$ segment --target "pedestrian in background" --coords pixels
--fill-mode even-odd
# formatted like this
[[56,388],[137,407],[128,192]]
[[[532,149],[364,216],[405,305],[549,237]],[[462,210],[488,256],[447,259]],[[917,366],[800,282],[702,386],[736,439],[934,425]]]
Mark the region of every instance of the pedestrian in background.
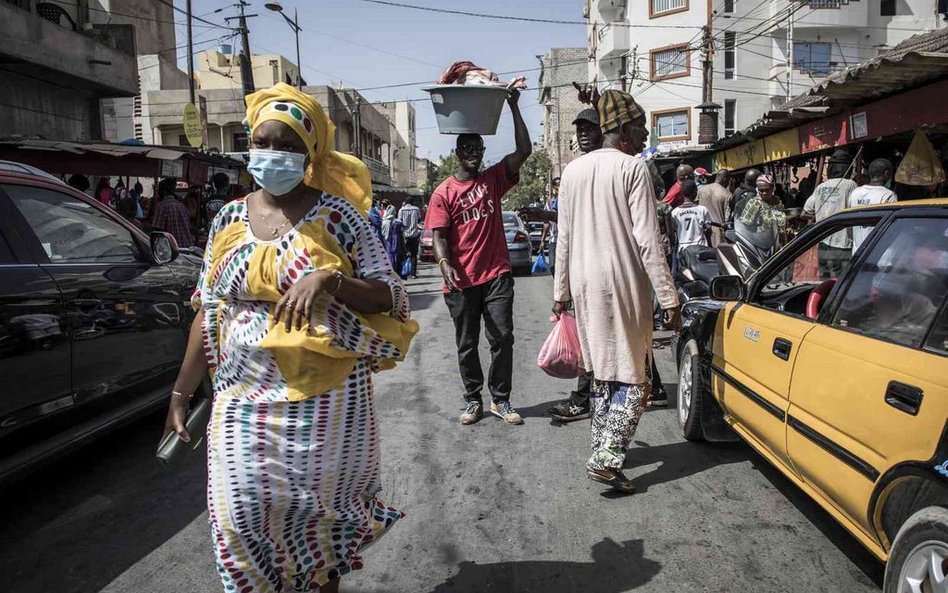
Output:
[[542,229],[539,249],[540,255],[546,251],[549,270],[554,273],[555,268],[555,256],[557,236],[556,220],[558,207],[558,195],[559,191],[560,177],[555,177],[551,182],[550,195],[543,207],[548,214],[544,221]]
[[101,203],[110,207],[113,200],[113,190],[110,184],[110,178],[106,177],[102,177],[97,181],[94,197]]
[[668,191],[662,200],[672,208],[679,206],[683,200],[681,193],[681,185],[684,180],[694,180],[694,169],[689,165],[684,164],[677,167],[676,172],[677,181]]
[[88,179],[85,175],[74,174],[69,177],[67,183],[70,186],[90,196],[90,183]]
[[[711,221],[723,225],[729,218],[728,206],[730,202],[731,194],[727,188],[729,181],[729,172],[725,169],[721,169],[716,173],[714,182],[699,188],[697,202],[708,210]],[[711,247],[716,247],[723,241],[723,230],[713,226],[711,233]]]
[[193,246],[193,237],[191,229],[191,221],[188,210],[182,202],[175,196],[176,180],[172,178],[165,178],[159,183],[157,191],[159,197],[152,220],[151,225],[154,230],[170,233],[175,239],[180,249]]
[[645,113],[628,92],[607,89],[598,103],[604,147],[569,163],[562,174],[559,211],[559,240],[554,288],[553,314],[560,315],[572,304],[575,310],[584,364],[593,371],[591,444],[592,452],[586,466],[588,478],[624,492],[634,492],[634,485],[622,472],[626,452],[651,393],[652,331],[652,287],[666,313],[667,324],[677,327],[679,317],[677,296],[659,238],[653,185],[645,162],[632,156],[642,151],[647,134]]
[[[819,222],[846,208],[851,194],[858,187],[853,180],[844,178],[851,168],[849,154],[841,149],[832,153],[827,170],[828,180],[818,185],[806,202],[803,209],[803,216]],[[852,240],[848,228],[828,236],[819,243],[819,263],[821,280],[840,277],[846,265],[851,258],[852,248]]]
[[758,178],[761,174],[759,170],[751,168],[745,173],[743,181],[735,190],[731,197],[728,209],[728,220],[733,220],[737,210],[742,209],[745,203],[757,194],[757,187],[756,183]]
[[700,188],[709,183],[710,174],[707,169],[701,167],[697,167],[694,172],[694,180],[698,187]]
[[[549,413],[556,420],[563,422],[571,422],[591,417],[589,400],[593,381],[593,372],[589,370],[579,377],[576,389],[572,391],[567,399],[559,402],[550,408]],[[603,140],[597,108],[586,108],[581,111],[573,122],[580,151],[585,155],[602,148]],[[526,208],[521,211],[521,216],[531,220],[542,220],[546,223],[555,224],[558,220],[558,201],[560,178],[556,178],[557,208],[553,210]],[[555,274],[555,262],[552,258],[555,251],[551,253],[551,270]]]
[[422,232],[421,223],[421,213],[419,208],[415,204],[415,197],[408,196],[398,213],[398,218],[403,226],[404,239],[407,256],[410,260],[414,278],[418,278],[418,260],[420,241]]
[[380,215],[381,213],[381,235],[384,244],[389,240],[392,223],[396,217],[396,212],[394,208],[391,204],[388,199],[383,199],[381,202]]
[[773,231],[774,246],[772,251],[776,251],[781,243],[781,237],[787,226],[787,217],[783,209],[783,205],[774,193],[775,184],[771,175],[767,174],[760,174],[756,180],[757,192],[753,197],[743,202],[742,208],[735,213],[735,221],[753,233],[760,233],[769,228]]
[[[710,246],[710,229],[711,215],[707,208],[697,203],[698,189],[696,183],[690,180],[684,180],[681,185],[683,202],[672,211],[673,230],[677,247],[676,256],[680,258],[682,250],[692,246],[699,246],[706,247]],[[683,265],[679,260],[679,266]]]
[[377,199],[373,199],[373,203],[368,215],[368,220],[380,241],[383,241],[382,232],[382,217],[379,202]]
[[230,201],[230,179],[226,173],[218,172],[213,175],[211,180],[214,191],[204,202],[203,209],[204,226],[210,229],[210,225],[219,211]]
[[[868,183],[853,190],[848,199],[847,207],[854,207],[895,202],[897,198],[896,194],[888,187],[891,183],[893,175],[893,164],[888,160],[881,157],[872,161],[868,167],[868,173],[869,179]],[[852,227],[852,252],[856,251],[871,231],[869,227]]]
[[184,360],[172,394],[166,429],[190,439],[183,426],[189,399],[210,371],[214,388],[213,409],[208,427],[208,510],[219,574],[226,591],[313,591],[336,593],[342,576],[363,566],[361,550],[386,532],[403,514],[380,500],[379,439],[373,393],[373,371],[389,368],[404,356],[418,325],[409,319],[409,297],[365,219],[371,203],[370,173],[358,159],[333,151],[334,126],[312,97],[282,83],[245,97],[251,138],[248,169],[261,189],[226,205],[214,220],[193,305],[197,310]]
[[483,317],[491,354],[488,384],[492,400],[490,412],[510,424],[522,424],[522,418],[510,405],[513,365],[513,309],[514,287],[502,216],[502,197],[519,182],[520,170],[532,151],[529,134],[518,106],[520,94],[516,89],[510,91],[507,100],[513,118],[516,149],[490,168],[480,171],[485,148],[482,136],[475,134],[458,135],[455,151],[459,161],[458,170],[442,182],[434,192],[429,203],[425,226],[433,231],[433,248],[444,283],[445,301],[455,326],[460,372],[464,386],[466,407],[460,418],[461,424],[473,424],[483,417],[482,391],[484,380],[478,353],[481,319]]
[[125,192],[123,196],[119,199],[115,210],[128,221],[138,228],[142,228],[141,222],[137,219],[136,215],[138,211],[138,204],[133,192]]

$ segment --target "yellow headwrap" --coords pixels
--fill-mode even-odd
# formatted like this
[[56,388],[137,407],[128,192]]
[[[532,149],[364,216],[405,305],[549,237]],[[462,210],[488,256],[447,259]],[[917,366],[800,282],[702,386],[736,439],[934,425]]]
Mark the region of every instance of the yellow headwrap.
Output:
[[261,123],[272,120],[279,121],[289,126],[302,138],[309,148],[310,164],[304,179],[305,184],[349,201],[363,216],[367,216],[372,204],[371,176],[366,166],[357,158],[334,150],[335,127],[317,101],[312,97],[285,83],[279,83],[270,88],[258,91],[245,97],[247,107],[245,123],[251,132]]

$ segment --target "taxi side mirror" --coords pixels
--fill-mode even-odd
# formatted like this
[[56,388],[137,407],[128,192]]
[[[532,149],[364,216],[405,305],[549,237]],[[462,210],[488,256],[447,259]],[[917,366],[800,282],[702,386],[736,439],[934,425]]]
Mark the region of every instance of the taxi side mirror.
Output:
[[743,299],[745,294],[746,288],[743,280],[740,276],[734,275],[716,276],[711,280],[709,288],[709,293],[712,299],[723,301],[739,301]]

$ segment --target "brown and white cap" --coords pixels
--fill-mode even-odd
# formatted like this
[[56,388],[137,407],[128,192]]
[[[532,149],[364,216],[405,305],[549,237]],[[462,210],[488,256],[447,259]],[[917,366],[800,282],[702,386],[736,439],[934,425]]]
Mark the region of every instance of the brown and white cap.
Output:
[[644,112],[629,92],[611,89],[603,92],[597,104],[601,129],[605,133],[616,130],[623,124],[645,119]]

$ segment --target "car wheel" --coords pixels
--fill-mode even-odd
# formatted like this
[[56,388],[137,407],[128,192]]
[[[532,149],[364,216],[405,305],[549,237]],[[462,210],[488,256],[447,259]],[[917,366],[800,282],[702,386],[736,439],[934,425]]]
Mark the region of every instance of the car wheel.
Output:
[[948,532],[948,509],[940,507],[929,507],[915,513],[900,528],[891,549],[885,571],[885,576],[883,589],[884,593],[916,593],[942,591],[948,590]]
[[692,339],[688,339],[681,349],[678,366],[679,372],[677,403],[678,419],[685,439],[693,441],[700,441],[704,439],[701,421],[701,408],[704,395],[699,364],[700,357],[696,341]]

